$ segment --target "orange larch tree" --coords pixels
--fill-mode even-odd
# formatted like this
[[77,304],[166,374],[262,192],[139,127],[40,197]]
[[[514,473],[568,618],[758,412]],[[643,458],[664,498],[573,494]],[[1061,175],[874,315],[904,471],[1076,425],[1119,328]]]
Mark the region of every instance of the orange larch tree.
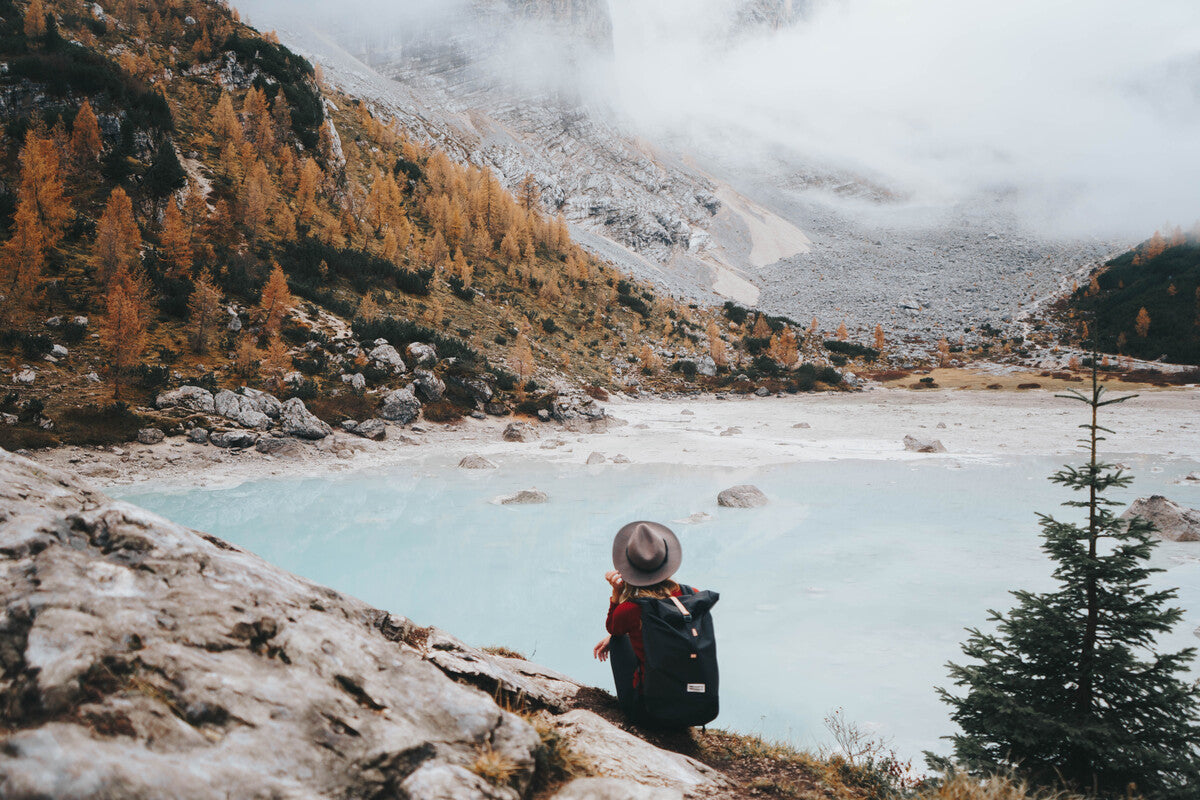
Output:
[[122,379],[126,372],[140,361],[146,342],[146,322],[147,310],[144,305],[143,294],[123,265],[112,277],[106,297],[106,313],[100,331],[101,342],[109,353],[109,366],[114,385],[114,398],[120,399]]
[[164,256],[169,266],[167,271],[168,277],[177,278],[190,276],[193,264],[193,254],[190,231],[185,224],[179,208],[173,197],[168,197],[160,236]]
[[72,127],[72,133],[70,145],[73,157],[78,165],[83,165],[93,163],[98,159],[102,149],[102,139],[97,118],[89,102],[85,100],[77,111]]
[[37,218],[41,228],[44,246],[47,251],[54,249],[62,239],[65,229],[73,214],[69,201],[66,196],[60,170],[62,154],[59,144],[54,138],[41,136],[32,129],[27,134],[20,155],[21,170],[18,201],[27,203]]
[[280,265],[276,262],[262,291],[258,311],[262,321],[263,328],[269,333],[278,332],[283,320],[295,305],[295,300],[290,292],[285,275]]
[[30,203],[22,201],[18,203],[14,221],[14,233],[11,239],[4,244],[0,259],[0,293],[3,297],[0,307],[0,315],[9,323],[21,321],[28,317],[36,300],[45,258],[44,242],[40,223]]
[[1135,332],[1141,338],[1147,338],[1151,322],[1150,316],[1146,308],[1142,307],[1137,314],[1135,322]]
[[135,278],[140,271],[141,235],[133,216],[131,200],[121,187],[117,187],[111,193],[102,216],[97,225],[97,232],[92,251],[92,263],[99,270],[101,281],[106,282],[122,268]]
[[238,143],[243,139],[244,133],[242,125],[233,108],[232,99],[228,93],[223,92],[214,110],[212,120],[212,131],[219,144],[224,145],[234,143]]
[[218,329],[221,317],[221,293],[212,281],[206,269],[195,279],[192,292],[188,301],[189,323],[192,337],[193,347],[197,353],[205,353],[210,345]]

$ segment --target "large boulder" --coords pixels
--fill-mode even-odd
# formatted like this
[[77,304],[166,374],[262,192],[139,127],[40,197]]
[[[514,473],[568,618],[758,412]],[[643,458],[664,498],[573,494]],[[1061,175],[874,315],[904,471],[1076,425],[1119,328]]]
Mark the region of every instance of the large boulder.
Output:
[[406,347],[406,354],[413,363],[424,366],[431,366],[436,364],[438,359],[436,348],[433,345],[419,342],[413,342]]
[[552,796],[550,800],[684,800],[684,792],[677,788],[646,786],[627,779],[606,777],[576,778]]
[[502,436],[505,441],[514,442],[530,442],[538,439],[539,435],[536,429],[532,424],[522,421],[515,421],[508,424],[503,432]]
[[258,434],[244,430],[233,430],[229,431],[220,431],[212,432],[209,436],[209,442],[217,447],[233,449],[242,449],[254,446],[259,438]]
[[498,497],[495,502],[501,505],[543,504],[549,501],[549,495],[541,490],[536,489],[520,490],[515,493]]
[[267,414],[260,410],[259,402],[250,397],[227,390],[221,390],[214,398],[214,404],[216,413],[239,424],[244,427],[262,430],[266,430],[271,424],[271,419]]
[[419,369],[415,371],[414,387],[419,395],[427,401],[433,402],[440,400],[443,396],[446,388],[445,383],[429,370]]
[[383,419],[408,424],[415,420],[419,414],[421,407],[421,403],[409,388],[405,388],[392,391],[384,397],[379,413]]
[[281,436],[262,436],[255,444],[255,450],[260,453],[276,457],[290,458],[300,456],[303,452],[303,445],[294,438]]
[[560,422],[567,422],[580,419],[590,422],[598,421],[604,419],[606,415],[604,408],[593,398],[585,394],[579,393],[560,394],[551,401],[550,416]]
[[[69,476],[0,450],[0,570],[0,655],[5,671],[0,690],[5,728],[0,756],[0,795],[13,798],[68,797],[83,800],[185,797],[194,800],[237,798],[399,797],[515,800],[529,792],[540,738],[530,724],[500,707],[487,692],[458,682],[428,659],[415,627],[341,594],[288,573],[225,541],[192,531],[129,504],[110,500]],[[492,786],[470,771],[483,743],[513,769],[510,785]]]
[[372,440],[379,441],[386,438],[387,428],[386,424],[382,419],[373,418],[364,421],[355,425],[352,432],[361,437]]
[[407,367],[395,347],[385,342],[371,349],[368,354],[370,361],[378,368],[387,370],[395,374],[402,374],[407,371]]
[[322,439],[332,433],[332,428],[309,411],[300,398],[293,397],[282,404],[280,419],[280,428],[283,433],[300,438],[311,439]]
[[160,443],[164,440],[165,436],[164,432],[158,428],[145,428],[139,430],[137,434],[137,441],[142,444],[147,445],[152,445]]
[[201,387],[188,385],[161,393],[157,396],[155,404],[158,409],[179,408],[202,413],[215,413],[214,397],[211,392]]
[[282,412],[282,402],[272,394],[248,387],[242,387],[242,393],[253,405],[255,409],[272,419],[279,419]]
[[718,505],[723,507],[736,508],[751,508],[766,505],[769,501],[765,494],[754,485],[738,485],[722,491],[718,494]]
[[926,440],[918,439],[910,435],[906,435],[903,441],[905,451],[924,453],[945,453],[946,449],[940,441],[935,439],[931,440]]
[[1171,541],[1182,542],[1200,542],[1200,510],[1185,507],[1161,495],[1154,495],[1147,498],[1139,498],[1121,515],[1120,519],[1129,520],[1136,516],[1144,519],[1155,527],[1154,533],[1157,537]]

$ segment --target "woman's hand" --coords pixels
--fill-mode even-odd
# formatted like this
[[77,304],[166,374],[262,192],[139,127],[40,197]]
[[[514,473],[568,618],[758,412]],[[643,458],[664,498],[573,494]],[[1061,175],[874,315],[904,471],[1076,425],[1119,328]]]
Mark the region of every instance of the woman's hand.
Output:
[[602,662],[606,661],[608,656],[611,636],[605,636],[594,648],[593,654],[595,658]]
[[619,572],[615,570],[611,570],[605,574],[605,580],[612,586],[612,599],[614,603],[619,599],[621,591],[624,585],[624,581]]

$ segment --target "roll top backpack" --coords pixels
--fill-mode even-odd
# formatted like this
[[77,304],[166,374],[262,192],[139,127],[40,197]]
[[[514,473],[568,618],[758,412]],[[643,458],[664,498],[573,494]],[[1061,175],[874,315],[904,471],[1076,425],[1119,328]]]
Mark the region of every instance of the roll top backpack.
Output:
[[717,592],[696,590],[683,585],[681,597],[657,598],[636,598],[635,602],[641,607],[642,627],[645,660],[642,666],[641,699],[642,708],[649,721],[663,726],[678,727],[706,725],[717,717],[719,712],[718,689],[718,669],[714,628],[710,611],[720,597]]

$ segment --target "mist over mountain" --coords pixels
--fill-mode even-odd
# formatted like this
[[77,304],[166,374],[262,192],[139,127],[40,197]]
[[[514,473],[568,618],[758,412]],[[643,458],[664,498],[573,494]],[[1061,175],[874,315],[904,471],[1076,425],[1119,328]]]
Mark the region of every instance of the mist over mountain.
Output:
[[678,291],[702,295],[711,291],[803,318],[833,309],[851,322],[925,326],[1012,317],[1026,298],[1056,290],[1066,274],[1169,221],[1189,225],[1200,213],[1194,188],[1200,180],[1200,6],[1168,0],[1142,8],[1112,2],[1014,3],[986,6],[935,0],[900,3],[877,0],[476,0],[321,3],[254,0],[241,6],[260,28],[278,28],[282,37],[324,64],[333,79],[393,110],[406,124],[471,161],[491,165],[510,186],[533,173],[549,210],[562,212],[593,249]]

